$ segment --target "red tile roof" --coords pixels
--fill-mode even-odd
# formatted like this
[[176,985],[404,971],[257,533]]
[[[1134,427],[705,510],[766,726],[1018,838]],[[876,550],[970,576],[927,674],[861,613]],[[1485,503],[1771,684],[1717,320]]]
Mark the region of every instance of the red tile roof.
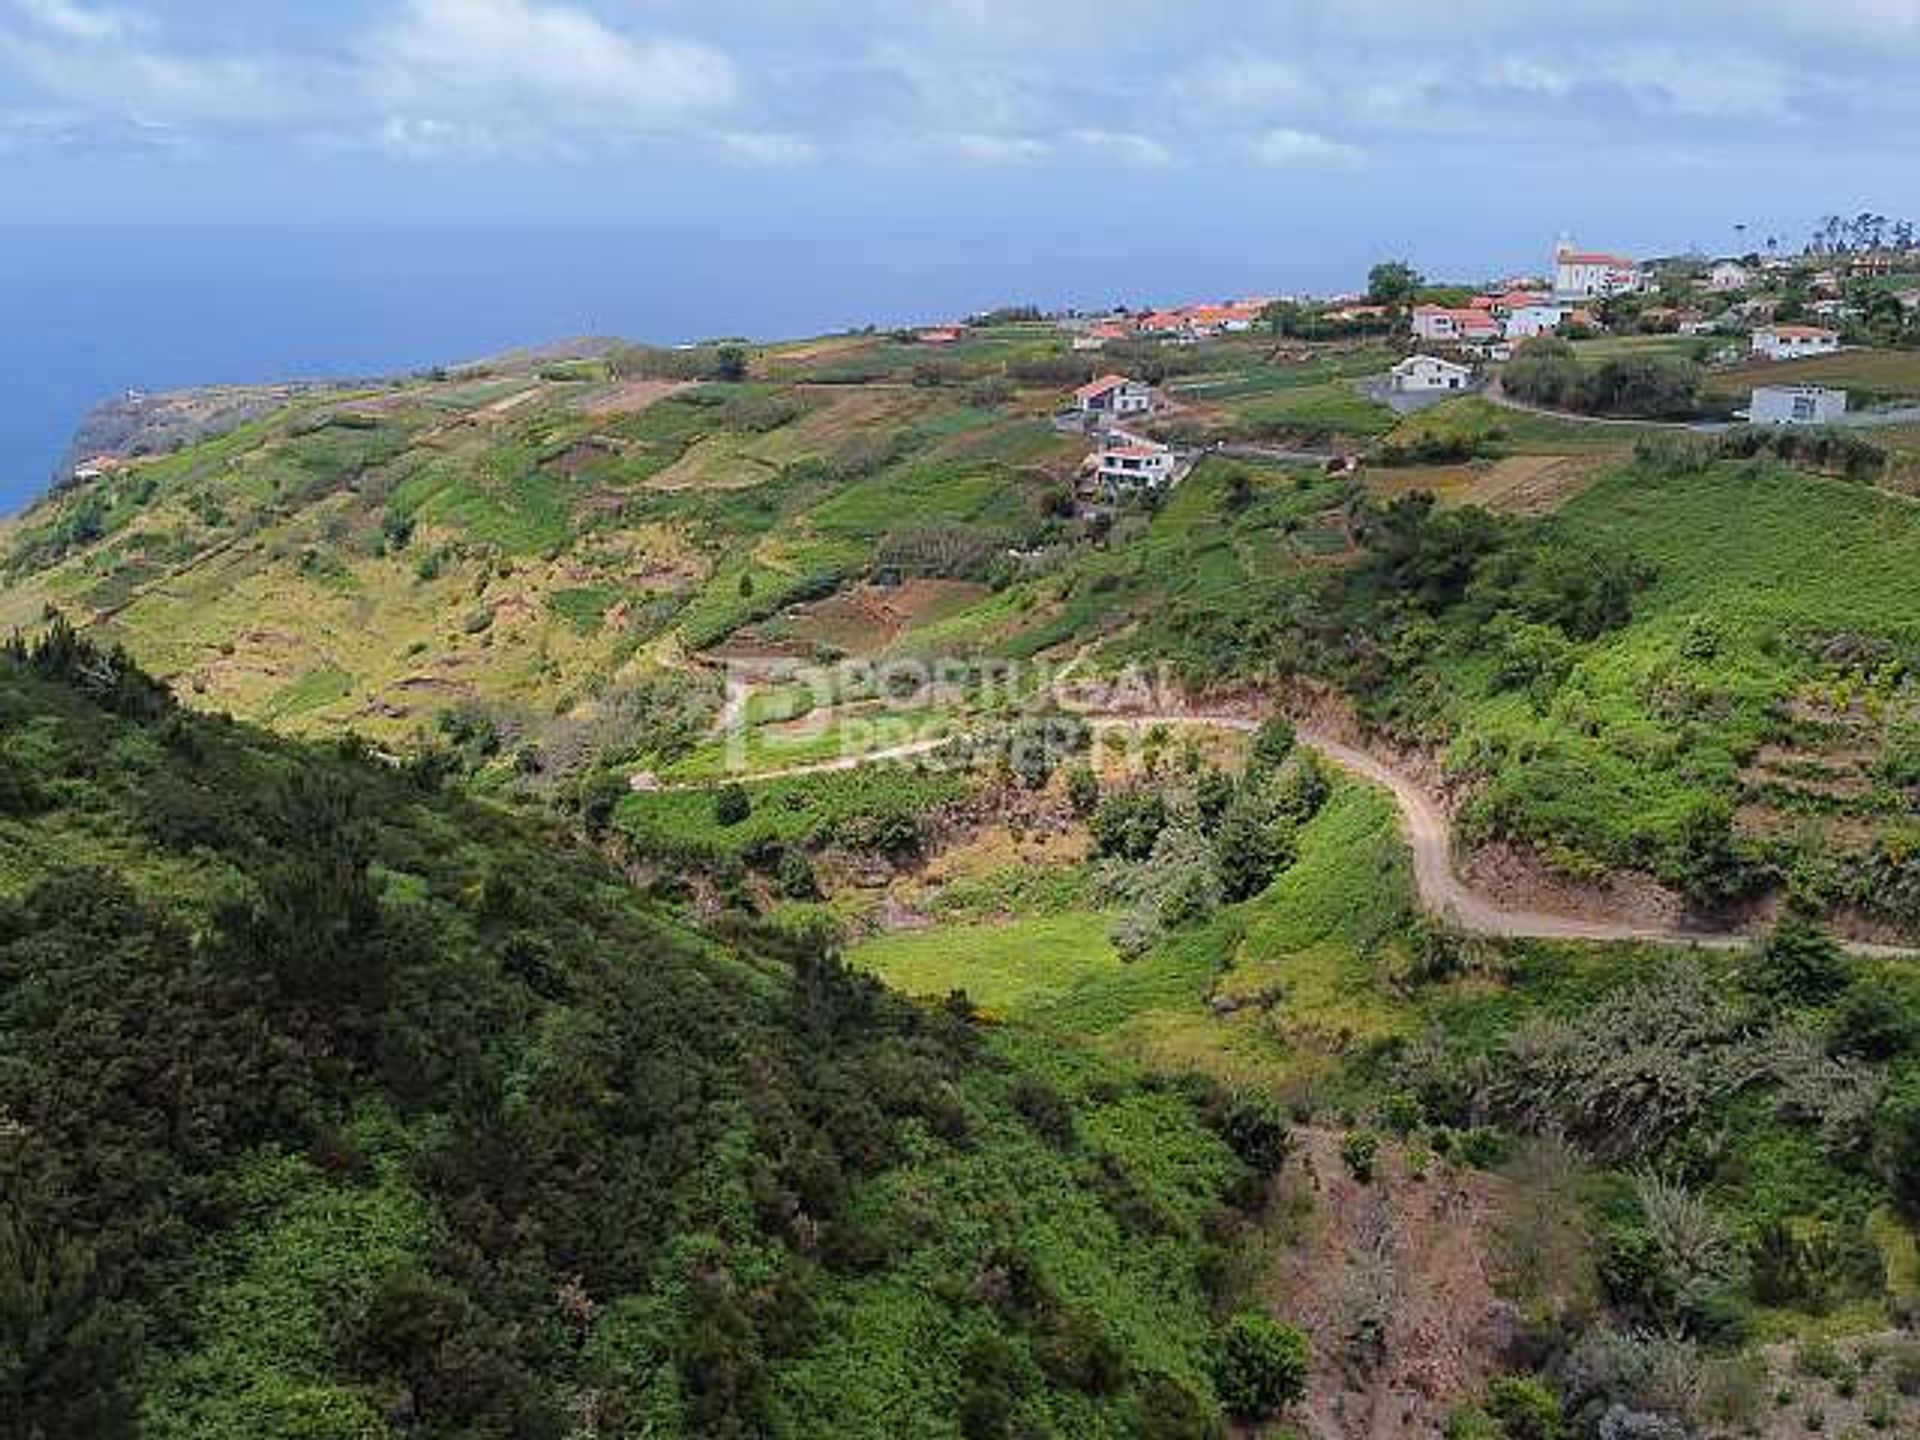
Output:
[[1073,392],[1077,400],[1087,400],[1123,385],[1130,383],[1127,377],[1115,374],[1110,374],[1094,379],[1079,387]]
[[1824,327],[1785,324],[1765,327],[1759,333],[1765,334],[1770,333],[1777,337],[1795,339],[1838,338],[1838,332]]

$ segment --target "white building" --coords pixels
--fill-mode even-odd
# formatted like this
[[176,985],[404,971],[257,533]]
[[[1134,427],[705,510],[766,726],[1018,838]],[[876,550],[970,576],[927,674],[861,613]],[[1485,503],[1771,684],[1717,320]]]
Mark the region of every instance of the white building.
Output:
[[1507,312],[1503,322],[1504,335],[1509,339],[1524,339],[1555,332],[1568,312],[1569,306],[1557,302],[1541,299],[1512,307]]
[[1096,418],[1105,418],[1148,414],[1153,404],[1151,388],[1144,383],[1111,373],[1080,386],[1074,393],[1075,408],[1083,415]]
[[1784,360],[1832,353],[1839,349],[1839,335],[1835,331],[1819,327],[1781,324],[1762,327],[1752,333],[1751,351],[1754,355],[1776,360]]
[[1468,341],[1490,341],[1498,338],[1501,332],[1499,323],[1489,310],[1481,308],[1459,308],[1420,304],[1411,311],[1411,327],[1416,338],[1435,341],[1463,342]]
[[1583,252],[1576,249],[1570,240],[1563,237],[1554,253],[1555,270],[1554,293],[1558,299],[1580,300],[1638,291],[1644,286],[1638,263],[1628,258],[1600,252]]
[[1396,364],[1390,372],[1391,389],[1403,392],[1464,391],[1470,387],[1473,373],[1469,367],[1431,356],[1414,355]]
[[1101,486],[1109,496],[1146,489],[1158,490],[1169,484],[1175,472],[1176,462],[1174,451],[1168,446],[1119,430],[1109,432],[1096,454],[1096,473]]
[[1833,423],[1846,413],[1849,394],[1843,390],[1807,385],[1757,386],[1751,394],[1748,416],[1750,423],[1757,425],[1816,425]]
[[1723,260],[1714,264],[1707,272],[1706,285],[1709,290],[1720,292],[1742,291],[1751,283],[1751,274],[1745,266],[1735,261]]

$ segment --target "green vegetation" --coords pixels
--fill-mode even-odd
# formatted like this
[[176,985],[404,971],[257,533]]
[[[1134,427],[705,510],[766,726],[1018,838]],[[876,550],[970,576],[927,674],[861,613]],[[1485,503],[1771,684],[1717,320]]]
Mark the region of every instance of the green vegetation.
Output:
[[1555,337],[1543,336],[1522,342],[1500,373],[1501,387],[1517,400],[1547,408],[1600,415],[1615,415],[1656,419],[1689,418],[1698,412],[1704,372],[1693,362],[1659,354],[1639,352],[1606,359],[1589,368],[1578,359],[1573,344]]
[[[8,529],[0,623],[37,624],[48,601],[80,619],[0,658],[0,1260],[9,1277],[0,1389],[43,1434],[1219,1436],[1227,1419],[1281,1423],[1315,1373],[1373,1375],[1380,1335],[1276,1284],[1296,1246],[1333,1235],[1284,1169],[1290,1150],[1395,1226],[1429,1193],[1456,1198],[1517,1318],[1503,1373],[1447,1425],[1460,1438],[1740,1432],[1766,1410],[1913,1427],[1902,1362],[1856,1342],[1920,1305],[1920,993],[1904,965],[1842,958],[1821,920],[1920,926],[1920,512],[1899,496],[1912,438],[1732,431],[1712,438],[1458,399],[1398,420],[1355,388],[1390,353],[1378,340],[1307,341],[1314,317],[1276,311],[1272,335],[1082,355],[1032,315],[1002,313],[949,346],[868,333],[765,348],[727,341],[297,403],[224,436],[70,487]],[[1418,916],[1391,798],[1315,764],[1287,726],[1088,725],[1021,707],[1058,676],[1126,681],[1134,663],[1235,703],[1307,696],[1443,769],[1465,841],[1522,884],[1659,883],[1704,924],[1782,908],[1768,940],[1741,954],[1483,941]],[[1182,440],[1377,439],[1365,478],[1208,455],[1166,496],[1105,508],[1074,489],[1085,445],[1048,423],[1065,387],[1097,363],[1151,378],[1186,408],[1157,422]],[[1606,415],[1692,410],[1691,343],[1619,334],[1517,358],[1509,388]],[[939,761],[751,778],[916,735],[940,738]],[[183,710],[110,645],[118,638],[193,704],[327,737],[303,746]],[[912,705],[885,678],[889,661],[939,661],[939,695]],[[1434,292],[1391,264],[1375,277],[1391,305]],[[868,677],[811,684],[844,655],[876,661]],[[1770,1373],[1755,1346],[1799,1342]],[[1267,1314],[1310,1316],[1311,1345]]]
[[395,1433],[477,1435],[564,1434],[584,1406],[662,1435],[951,1433],[991,1399],[1009,1423],[1077,1436],[1135,1435],[1140,1413],[1175,1406],[1204,1428],[1219,1406],[1202,1228],[1245,1172],[1184,1091],[1144,1085],[1116,1064],[984,1030],[961,1005],[908,1006],[811,945],[746,922],[715,938],[636,894],[618,873],[556,826],[441,791],[428,767],[390,768],[351,744],[304,748],[180,710],[138,670],[59,627],[0,658],[0,857],[0,1229],[10,1321],[0,1346],[9,1417],[26,1435],[373,1436]]

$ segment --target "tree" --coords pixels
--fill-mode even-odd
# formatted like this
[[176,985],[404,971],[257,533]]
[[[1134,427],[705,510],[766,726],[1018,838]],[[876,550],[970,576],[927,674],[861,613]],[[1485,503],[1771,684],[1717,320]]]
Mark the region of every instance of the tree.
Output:
[[728,382],[737,382],[745,380],[748,374],[748,357],[745,348],[735,345],[722,345],[715,354],[714,368],[715,378]]
[[1242,1311],[1229,1320],[1221,1332],[1214,1368],[1216,1383],[1223,1403],[1233,1415],[1258,1422],[1270,1418],[1304,1396],[1310,1368],[1310,1346],[1305,1334],[1260,1312]]
[[730,827],[746,820],[751,813],[752,805],[746,789],[738,781],[727,784],[714,794],[714,817],[717,824]]
[[1837,944],[1807,916],[1791,911],[1782,916],[1771,935],[1749,958],[1742,973],[1742,984],[1754,995],[1768,1002],[1819,1006],[1838,997],[1846,989],[1849,979],[1848,966]]
[[1409,303],[1425,284],[1424,277],[1404,259],[1379,262],[1370,269],[1368,279],[1368,295],[1372,303],[1383,305],[1401,305]]
[[1101,801],[1094,814],[1091,826],[1097,852],[1131,860],[1144,860],[1151,854],[1162,830],[1166,828],[1168,814],[1165,800],[1154,791],[1142,789],[1114,794]]
[[1256,768],[1277,768],[1289,757],[1296,742],[1296,731],[1291,721],[1282,716],[1274,716],[1262,722],[1254,737],[1249,756],[1249,766]]
[[1293,826],[1285,817],[1277,815],[1269,798],[1259,786],[1248,786],[1238,796],[1221,821],[1215,841],[1216,864],[1224,897],[1231,902],[1246,900],[1264,891],[1274,878],[1292,862],[1297,849]]

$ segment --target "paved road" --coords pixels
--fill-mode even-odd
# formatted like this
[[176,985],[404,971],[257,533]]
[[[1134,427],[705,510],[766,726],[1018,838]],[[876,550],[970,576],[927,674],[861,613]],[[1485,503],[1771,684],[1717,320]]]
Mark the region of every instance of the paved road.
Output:
[[[1314,727],[1300,726],[1297,739],[1342,770],[1387,790],[1397,803],[1401,830],[1413,854],[1416,892],[1424,910],[1467,933],[1495,938],[1644,943],[1729,949],[1750,945],[1756,936],[1750,931],[1676,927],[1589,919],[1541,911],[1509,909],[1472,887],[1453,866],[1453,824],[1441,806],[1417,780],[1378,756],[1348,744]],[[864,765],[914,758],[953,742],[954,736],[911,741],[852,756],[760,773],[742,780],[757,780],[852,769]],[[1086,716],[1092,730],[1146,726],[1204,726],[1252,733],[1261,722],[1243,715],[1191,712],[1157,714]],[[1883,958],[1905,958],[1920,953],[1910,947],[1841,940],[1850,953]],[[709,788],[705,782],[670,788]]]

